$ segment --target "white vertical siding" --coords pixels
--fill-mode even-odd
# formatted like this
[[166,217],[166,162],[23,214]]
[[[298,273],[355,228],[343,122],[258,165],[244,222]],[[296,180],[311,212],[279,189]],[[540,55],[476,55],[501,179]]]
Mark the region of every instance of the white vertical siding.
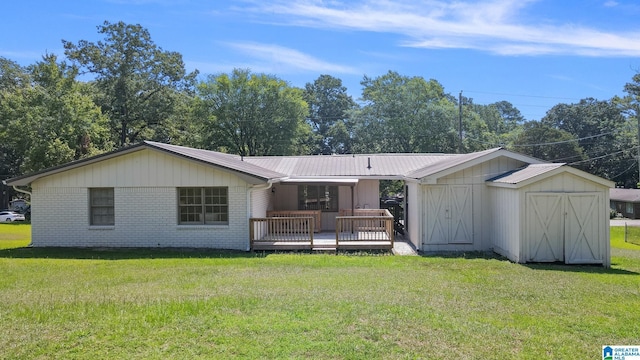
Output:
[[551,192],[567,194],[578,193],[599,193],[599,204],[593,213],[592,222],[599,222],[600,239],[599,248],[602,249],[603,261],[603,266],[610,267],[610,242],[608,209],[609,205],[609,188],[600,184],[595,183],[586,179],[567,172],[564,172],[559,174],[537,182],[519,189],[520,194],[521,210],[522,218],[520,224],[523,232],[522,239],[521,259],[524,261],[531,256],[530,252],[530,246],[526,231],[528,231],[525,226],[526,220],[533,216],[532,211],[525,203],[525,198],[528,193]]
[[298,185],[287,185],[273,184],[274,192],[274,205],[273,210],[289,210],[298,209],[298,202],[297,198],[298,194]]
[[271,198],[275,196],[275,192],[272,192],[272,188],[268,188],[264,189],[250,190],[251,198],[251,212],[249,217],[254,217],[258,218],[262,217],[266,217],[267,211],[272,209]]
[[423,226],[422,217],[424,204],[422,200],[423,199],[422,186],[414,182],[409,182],[406,184],[407,188],[407,195],[406,193],[407,207],[406,212],[408,216],[407,219],[407,227],[405,231],[405,235],[418,250],[422,250],[422,240]]
[[493,250],[497,253],[506,257],[515,262],[521,262],[521,244],[522,234],[521,223],[520,194],[518,190],[505,188],[489,188],[490,200],[490,206],[489,210],[492,214],[491,219],[492,232],[491,237]]
[[161,186],[170,187],[197,186],[205,184],[209,186],[246,186],[245,182],[236,175],[191,161],[178,158],[172,155],[149,149],[145,149],[140,151],[80,167],[40,179],[42,186],[63,188],[74,187],[150,187]]
[[[379,208],[380,198],[380,193],[379,180],[360,180],[354,190],[355,191],[354,198],[356,208],[366,208],[375,209]],[[348,206],[350,208],[350,201]]]
[[471,244],[453,244],[433,245],[423,249],[429,251],[448,251],[452,250],[471,251],[488,251],[492,249],[493,245],[493,218],[494,214],[491,210],[491,201],[488,186],[484,183],[489,179],[524,165],[523,162],[509,158],[503,157],[499,157],[460,171],[439,179],[438,178],[437,185],[470,185],[472,193],[472,218],[473,240]]

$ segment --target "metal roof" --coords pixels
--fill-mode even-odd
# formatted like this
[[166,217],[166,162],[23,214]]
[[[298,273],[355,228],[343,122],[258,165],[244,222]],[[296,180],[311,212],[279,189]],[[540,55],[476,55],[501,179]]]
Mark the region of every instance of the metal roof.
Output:
[[563,173],[568,173],[610,188],[614,186],[613,182],[605,179],[571,167],[563,163],[543,163],[541,164],[530,164],[522,168],[507,172],[491,179],[487,180],[488,185],[497,187],[520,188],[541,180],[548,177]]
[[547,163],[545,164],[530,164],[525,167],[511,171],[491,179],[487,181],[490,181],[496,183],[513,184],[517,184],[553,170],[565,165],[564,163]]
[[540,160],[498,148],[467,154],[444,154],[438,153],[416,154],[362,154],[340,155],[284,156],[243,157],[212,151],[148,141],[99,156],[73,162],[36,173],[10,179],[5,182],[9,185],[27,185],[39,178],[129,153],[146,149],[161,151],[193,161],[236,173],[251,183],[290,181],[312,179],[316,182],[321,180],[340,179],[348,182],[354,179],[371,178],[376,179],[411,179],[432,181],[440,177],[498,157],[503,156],[531,164],[527,167],[493,179],[493,183],[514,184],[557,168],[564,164],[539,164]]
[[245,161],[261,167],[272,169],[279,172],[285,173],[291,177],[369,177],[384,177],[403,176],[410,172],[450,158],[456,155],[434,154],[353,154],[351,155],[328,155],[265,157],[244,157]]
[[144,143],[153,148],[159,149],[164,151],[190,159],[195,160],[219,167],[266,180],[281,178],[287,177],[285,174],[266,168],[255,165],[247,161],[244,161],[242,157],[235,155],[228,154],[212,151],[167,144],[157,142],[145,141]]
[[636,202],[640,202],[640,189],[633,189],[615,188],[611,188],[610,191],[610,200],[616,201],[636,203]]

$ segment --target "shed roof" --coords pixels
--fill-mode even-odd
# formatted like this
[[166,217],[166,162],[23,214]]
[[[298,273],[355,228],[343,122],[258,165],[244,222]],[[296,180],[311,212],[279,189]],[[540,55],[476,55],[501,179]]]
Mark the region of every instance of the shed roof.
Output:
[[615,188],[611,188],[610,191],[610,200],[617,201],[635,203],[640,203],[640,189],[633,189]]
[[516,184],[530,179],[536,177],[545,173],[556,169],[564,165],[564,163],[548,163],[544,164],[530,164],[525,167],[510,171],[489,180],[487,180],[495,183]]
[[565,172],[578,176],[607,187],[613,187],[614,183],[608,180],[602,178],[568,166],[564,163],[545,163],[541,164],[530,164],[519,169],[507,172],[491,179],[487,180],[487,184],[491,186],[515,188],[519,188],[552,176]]

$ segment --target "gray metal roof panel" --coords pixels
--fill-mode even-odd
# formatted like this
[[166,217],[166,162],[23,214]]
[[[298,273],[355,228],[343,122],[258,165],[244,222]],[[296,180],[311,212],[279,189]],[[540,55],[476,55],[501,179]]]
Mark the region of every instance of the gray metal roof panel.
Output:
[[494,148],[483,151],[465,154],[452,154],[440,159],[436,162],[427,166],[408,173],[406,176],[417,179],[423,178],[465,163],[484,156],[501,150],[501,148]]
[[322,155],[300,156],[266,157],[245,157],[246,161],[258,166],[273,169],[293,177],[320,176],[402,176],[410,172],[451,157],[451,155],[437,154],[356,154],[354,155]]
[[565,165],[564,163],[548,163],[544,164],[530,164],[525,167],[511,171],[496,177],[489,180],[488,181],[496,183],[515,184],[531,179],[535,177],[556,169]]
[[245,161],[240,156],[228,154],[207,150],[198,149],[149,141],[145,141],[146,144],[154,148],[163,150],[174,154],[181,155],[187,158],[198,160],[205,163],[221,167],[266,180],[281,178],[286,177],[286,175],[263,167],[257,166],[249,162]]

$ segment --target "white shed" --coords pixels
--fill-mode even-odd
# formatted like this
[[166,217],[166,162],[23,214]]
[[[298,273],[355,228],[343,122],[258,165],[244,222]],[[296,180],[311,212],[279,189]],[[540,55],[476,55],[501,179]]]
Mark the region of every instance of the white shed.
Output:
[[515,262],[553,262],[560,261],[569,264],[600,264],[610,267],[609,220],[608,214],[609,188],[613,187],[615,183],[562,164],[531,164],[487,181],[490,191],[490,204],[492,216],[493,240],[493,250]]

